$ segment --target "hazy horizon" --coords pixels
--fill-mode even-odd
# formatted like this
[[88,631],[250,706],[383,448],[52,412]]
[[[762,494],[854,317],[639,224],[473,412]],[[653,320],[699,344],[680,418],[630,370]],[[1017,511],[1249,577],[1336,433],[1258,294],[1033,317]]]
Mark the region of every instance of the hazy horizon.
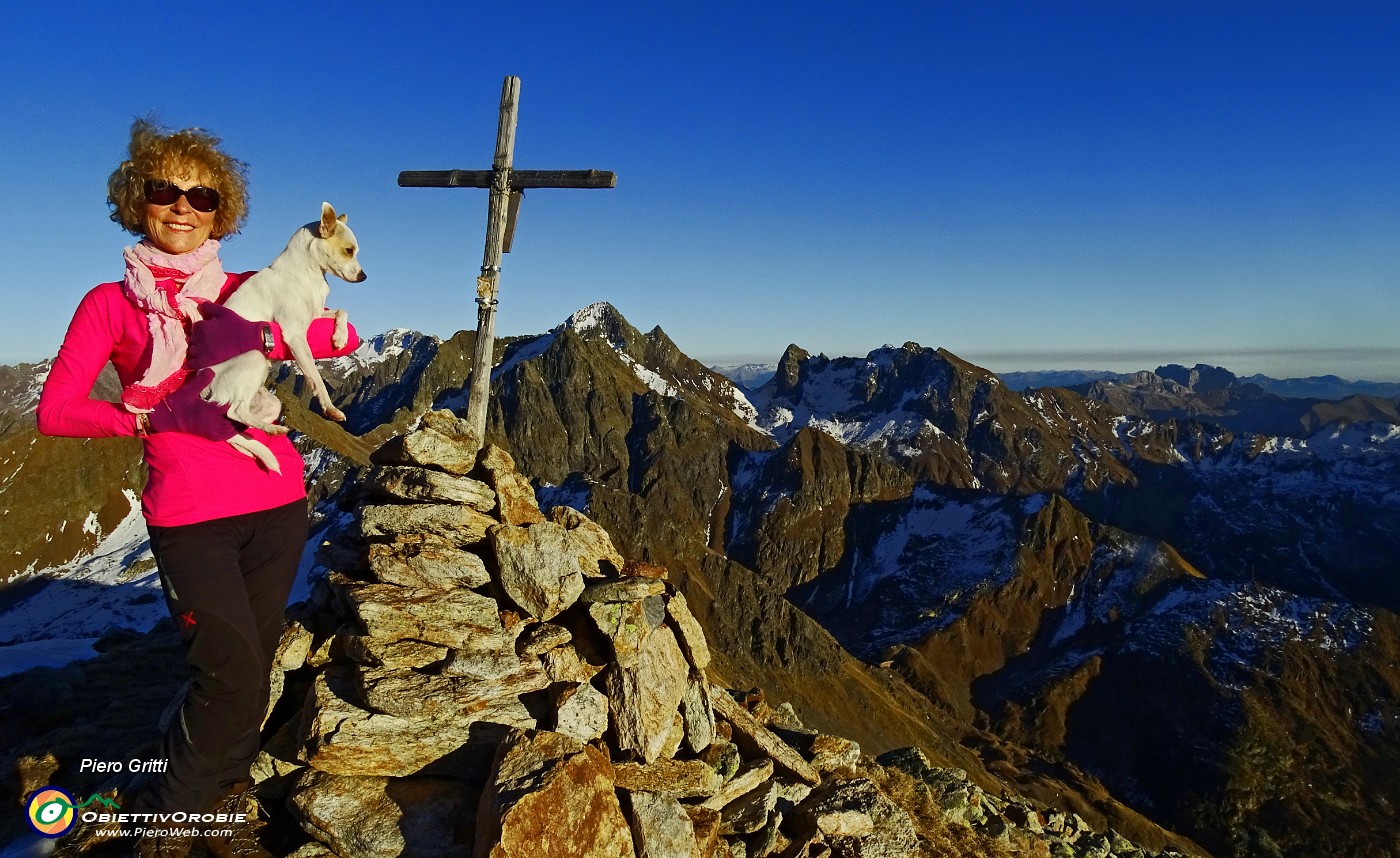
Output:
[[[1258,374],[1278,379],[1336,376],[1352,382],[1363,381],[1400,383],[1400,348],[1350,348],[1300,349],[1258,349],[1224,348],[1181,351],[1138,349],[1081,349],[959,351],[948,349],[959,357],[996,373],[1073,371],[1131,373],[1171,364],[1190,366],[1201,364],[1222,367],[1242,377]],[[683,352],[706,366],[775,365],[783,352],[712,352],[701,348],[693,352],[678,342]],[[823,353],[828,357],[862,357],[891,343],[877,344],[858,352],[839,353],[812,347],[800,342],[795,344],[814,355]],[[0,367],[39,363],[54,355],[0,361]],[[1368,374],[1350,369],[1379,366],[1393,367],[1388,374]],[[538,335],[546,331],[510,333],[497,332],[502,337]],[[641,324],[629,318],[629,322],[646,331],[655,325]],[[359,331],[363,336],[372,337],[388,331]],[[422,332],[446,339],[454,333]],[[929,348],[943,347],[936,343],[918,343]]]
[[[1339,349],[1262,352],[1231,351],[1227,349],[1172,353],[1137,351],[1125,352],[1073,350],[1031,353],[1005,352],[968,353],[953,352],[961,358],[996,373],[1019,372],[1069,372],[1073,371],[1131,373],[1175,363],[1190,367],[1200,364],[1222,367],[1241,377],[1263,375],[1278,379],[1316,377],[1333,375],[1352,382],[1363,381],[1400,383],[1400,348],[1381,350],[1368,349],[1346,350]],[[1313,352],[1327,352],[1333,366],[1370,365],[1382,358],[1398,367],[1388,376],[1373,376],[1335,371],[1312,371],[1302,358]],[[708,366],[738,366],[746,364],[777,364],[780,354],[775,356],[750,355],[751,359],[733,359],[734,355],[720,355],[713,359],[691,356]],[[830,357],[862,357],[874,348],[859,355],[826,355]],[[1335,354],[1354,350],[1354,355]],[[1293,357],[1287,361],[1277,360],[1285,357]],[[808,349],[814,355],[822,352]]]

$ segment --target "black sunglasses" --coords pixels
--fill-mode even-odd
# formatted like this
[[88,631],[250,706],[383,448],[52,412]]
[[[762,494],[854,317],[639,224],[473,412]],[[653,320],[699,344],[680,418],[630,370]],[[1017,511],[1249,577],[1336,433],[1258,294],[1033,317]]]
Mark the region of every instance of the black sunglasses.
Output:
[[144,185],[145,198],[150,203],[163,206],[172,205],[183,195],[191,208],[198,212],[207,213],[215,211],[219,207],[220,197],[216,190],[203,186],[195,186],[188,189],[183,189],[169,182],[161,180],[147,180]]

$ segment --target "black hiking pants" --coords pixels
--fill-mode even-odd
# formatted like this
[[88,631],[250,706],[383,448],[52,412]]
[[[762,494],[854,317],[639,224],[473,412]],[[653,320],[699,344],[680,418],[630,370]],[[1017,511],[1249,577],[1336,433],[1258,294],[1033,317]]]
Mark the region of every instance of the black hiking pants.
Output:
[[269,670],[283,627],[285,606],[308,535],[307,501],[303,499],[274,509],[175,527],[149,527],[152,551],[156,559],[169,610],[184,641],[185,658],[194,683],[162,739],[162,757],[169,762],[166,772],[156,775],[141,798],[143,808],[152,811],[202,813],[209,809],[225,787],[245,778],[258,753],[260,728],[269,697]]

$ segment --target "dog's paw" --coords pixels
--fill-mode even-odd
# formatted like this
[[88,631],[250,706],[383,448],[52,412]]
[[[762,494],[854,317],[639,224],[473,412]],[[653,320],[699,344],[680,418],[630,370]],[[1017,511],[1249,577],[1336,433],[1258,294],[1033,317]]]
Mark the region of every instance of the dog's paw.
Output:
[[278,424],[269,424],[267,428],[264,430],[267,434],[272,436],[285,435],[290,432],[290,428],[286,426]]
[[338,350],[344,347],[348,342],[348,331],[343,331],[337,328],[332,335],[332,345],[334,349]]
[[324,416],[337,422],[344,422],[347,416],[341,411],[333,406],[327,406],[323,411]]

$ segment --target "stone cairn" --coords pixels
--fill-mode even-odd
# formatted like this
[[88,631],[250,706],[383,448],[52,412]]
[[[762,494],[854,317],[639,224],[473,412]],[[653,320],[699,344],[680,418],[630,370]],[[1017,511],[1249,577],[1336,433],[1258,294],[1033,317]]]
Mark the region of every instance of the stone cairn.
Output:
[[[770,707],[756,694],[734,696],[706,680],[711,654],[700,626],[662,568],[623,559],[602,527],[566,506],[541,514],[531,486],[506,452],[473,439],[465,421],[443,411],[426,413],[419,428],[376,451],[356,525],[322,547],[321,560],[332,570],[293,616],[277,654],[268,722],[276,728],[254,767],[259,802],[285,801],[301,828],[294,858],[421,856],[473,858],[730,858],[918,855],[919,843],[913,818],[869,781],[851,773],[863,762],[856,743],[803,728],[790,706]],[[1011,843],[1018,830],[1055,846],[1043,855],[1144,855],[1089,829],[1074,815],[1048,814],[985,794],[957,770],[936,769],[915,749],[880,758],[912,774],[949,818]]]

